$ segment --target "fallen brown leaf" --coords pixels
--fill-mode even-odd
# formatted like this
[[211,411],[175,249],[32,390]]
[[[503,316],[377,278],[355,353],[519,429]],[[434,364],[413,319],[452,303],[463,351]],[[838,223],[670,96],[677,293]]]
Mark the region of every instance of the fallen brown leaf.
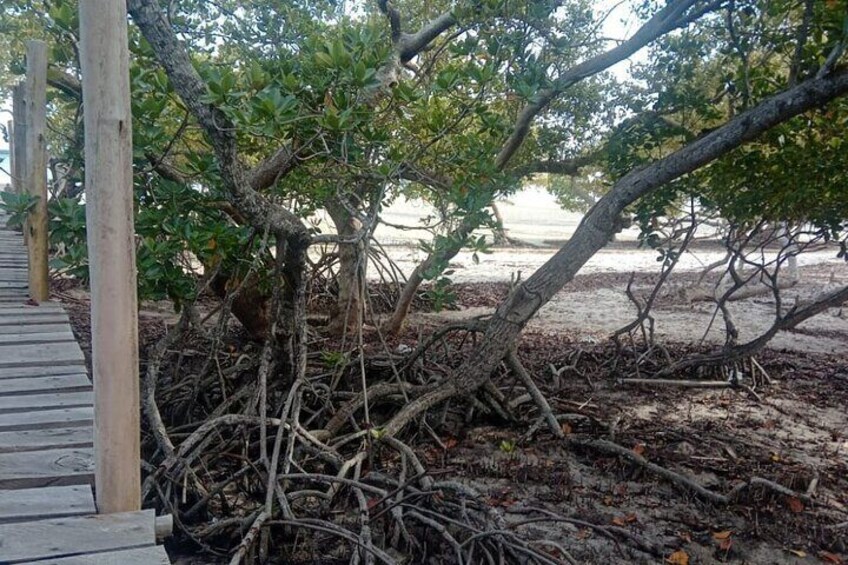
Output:
[[820,551],[817,556],[823,561],[837,565],[843,565],[844,561],[839,555],[826,551]]
[[790,508],[793,513],[799,513],[803,511],[805,507],[802,501],[796,497],[788,497],[788,503]]
[[615,525],[620,526],[622,527],[626,525],[625,519],[620,517],[614,517],[611,522]]
[[681,550],[677,550],[669,556],[666,560],[666,562],[675,565],[689,565],[689,556],[685,551]]
[[718,540],[718,541],[728,539],[732,535],[732,531],[719,531],[721,532],[716,532],[712,534],[713,539]]
[[632,450],[636,454],[640,456],[644,454],[646,448],[645,444],[640,442],[635,445]]

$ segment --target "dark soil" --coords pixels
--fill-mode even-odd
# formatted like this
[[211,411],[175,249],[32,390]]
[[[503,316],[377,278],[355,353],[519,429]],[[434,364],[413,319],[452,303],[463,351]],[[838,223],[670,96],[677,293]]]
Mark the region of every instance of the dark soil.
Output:
[[[618,456],[591,449],[574,447],[555,439],[544,427],[532,433],[537,411],[530,402],[514,407],[515,421],[502,421],[492,416],[470,415],[466,406],[455,403],[437,441],[425,434],[410,439],[431,473],[453,477],[475,487],[500,513],[508,527],[564,547],[579,563],[686,563],[784,563],[845,563],[848,549],[848,357],[765,351],[758,358],[773,382],[757,389],[759,399],[738,389],[711,390],[652,386],[624,386],[618,379],[634,375],[633,356],[640,351],[625,351],[615,364],[616,352],[612,345],[582,343],[580,334],[525,334],[520,345],[520,356],[547,396],[569,439],[603,438],[632,450],[654,463],[688,477],[714,492],[724,493],[752,477],[761,477],[813,497],[813,504],[757,487],[729,506],[716,506]],[[368,352],[376,360],[370,370],[376,379],[386,371],[385,358],[399,358],[399,346],[415,347],[419,335],[406,335],[383,344],[372,329],[364,331]],[[496,306],[509,291],[508,284],[459,284],[452,287],[460,306]],[[175,317],[143,307],[138,326],[142,352],[158,340]],[[62,293],[74,330],[89,357],[88,302]],[[576,290],[625,285],[631,276],[622,274],[579,275],[568,288]],[[349,350],[350,345],[314,332],[310,348],[314,353]],[[227,562],[204,554],[188,558],[189,545],[173,545],[174,555],[192,563]],[[518,395],[515,380],[505,372],[496,376],[495,383],[510,399]],[[231,338],[233,349],[246,347],[247,339],[236,331]],[[664,344],[675,357],[692,348],[681,344]],[[539,509],[554,512],[566,520],[542,520]],[[638,274],[636,284],[649,285],[655,278]],[[460,356],[443,359],[445,366],[459,364]],[[555,545],[550,545],[552,558],[561,558]]]

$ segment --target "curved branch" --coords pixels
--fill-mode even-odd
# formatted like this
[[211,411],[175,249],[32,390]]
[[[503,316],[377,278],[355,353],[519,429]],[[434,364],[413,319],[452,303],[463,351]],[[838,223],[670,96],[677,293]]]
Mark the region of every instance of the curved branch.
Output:
[[[209,137],[219,163],[220,173],[234,206],[259,230],[269,226],[276,235],[305,241],[308,237],[306,228],[297,216],[258,193],[255,187],[261,185],[258,180],[268,180],[267,167],[260,165],[261,175],[249,173],[238,155],[234,126],[222,111],[203,101],[208,88],[194,67],[184,46],[180,43],[162,11],[157,0],[127,0],[127,6],[132,18],[150,44],[157,59],[164,68],[176,92]],[[270,159],[277,164],[285,154],[281,149]],[[287,158],[286,163],[294,161]]]

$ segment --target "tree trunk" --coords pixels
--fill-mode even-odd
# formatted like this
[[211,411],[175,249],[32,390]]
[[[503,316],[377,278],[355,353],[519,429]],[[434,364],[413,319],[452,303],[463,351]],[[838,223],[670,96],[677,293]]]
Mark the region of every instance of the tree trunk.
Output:
[[425,279],[425,275],[437,265],[445,265],[459,253],[467,238],[477,226],[466,218],[458,228],[454,231],[446,244],[439,247],[429,254],[427,258],[414,269],[401,291],[400,296],[390,317],[384,324],[382,328],[383,332],[390,335],[397,334],[402,328],[418,289]]
[[384,436],[395,435],[418,415],[453,396],[469,394],[484,384],[503,359],[529,320],[605,245],[620,226],[618,219],[625,208],[639,199],[671,181],[698,169],[784,121],[848,93],[848,70],[811,80],[767,99],[754,108],[738,115],[711,133],[694,141],[661,160],[631,172],[620,179],[585,216],[572,237],[556,254],[516,289],[496,310],[483,337],[465,360],[442,385],[408,403],[383,429]]
[[254,339],[265,339],[270,325],[270,316],[269,307],[270,297],[260,289],[258,275],[254,274],[242,283],[241,279],[235,278],[232,273],[218,272],[210,282],[210,289],[222,300],[226,300],[228,294],[241,286],[239,293],[234,299],[231,306],[231,311],[236,318]]
[[307,350],[306,339],[307,332],[306,309],[306,292],[305,275],[307,266],[306,261],[309,244],[308,238],[303,235],[296,235],[284,240],[278,239],[277,248],[278,256],[282,255],[284,264],[282,271],[283,281],[276,282],[283,285],[279,310],[276,314],[276,343],[281,344],[286,356],[283,363],[283,369],[289,376],[291,383],[305,376]]
[[493,242],[497,245],[507,245],[510,241],[506,233],[504,226],[503,218],[495,201],[494,200],[489,204],[496,222],[493,231]]
[[[364,305],[364,294],[366,286],[366,276],[367,258],[365,254],[365,247],[362,241],[352,243],[339,243],[339,270],[337,276],[338,294],[337,299],[331,312],[328,328],[331,333],[340,334],[347,330],[354,330],[361,321]],[[329,202],[326,207],[327,211],[336,227],[337,234],[344,239],[351,239],[357,236],[362,227],[361,222],[356,218],[340,203]]]

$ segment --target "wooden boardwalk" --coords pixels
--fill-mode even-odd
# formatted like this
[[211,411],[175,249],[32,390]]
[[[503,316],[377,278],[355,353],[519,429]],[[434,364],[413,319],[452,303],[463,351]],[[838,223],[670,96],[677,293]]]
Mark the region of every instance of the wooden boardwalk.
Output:
[[97,515],[92,490],[94,479],[93,436],[93,393],[82,352],[73,335],[67,314],[59,304],[28,305],[26,251],[21,234],[6,229],[6,217],[0,211],[0,564],[27,563],[66,565],[161,565],[170,563],[164,548],[156,545],[155,516],[151,510],[118,514]]

